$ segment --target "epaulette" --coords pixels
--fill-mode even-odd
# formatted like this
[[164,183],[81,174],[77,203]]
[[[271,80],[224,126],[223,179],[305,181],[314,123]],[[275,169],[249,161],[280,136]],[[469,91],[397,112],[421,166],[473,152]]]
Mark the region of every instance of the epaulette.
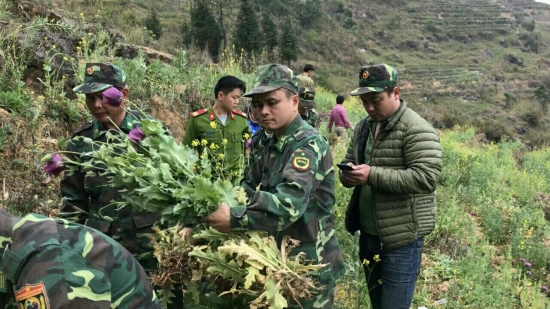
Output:
[[195,117],[203,114],[207,112],[207,109],[202,109],[191,113],[190,115],[191,117]]
[[236,109],[237,110],[233,110],[233,113],[241,116],[247,118],[247,114],[241,111]]
[[301,128],[301,129],[294,134],[294,137],[296,141],[299,141],[308,136],[315,134],[316,129],[312,128],[313,129],[305,129],[305,130]]
[[93,127],[92,122],[88,122],[79,128],[72,132],[71,137],[72,138],[76,136],[82,132]]

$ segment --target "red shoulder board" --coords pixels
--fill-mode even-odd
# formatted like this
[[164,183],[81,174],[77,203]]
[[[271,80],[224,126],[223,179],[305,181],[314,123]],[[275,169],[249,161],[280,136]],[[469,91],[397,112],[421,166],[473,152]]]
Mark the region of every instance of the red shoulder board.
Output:
[[241,116],[247,118],[247,114],[239,110],[233,110],[233,113]]
[[191,117],[195,117],[199,115],[201,115],[207,112],[207,109],[202,109],[191,113],[190,115]]

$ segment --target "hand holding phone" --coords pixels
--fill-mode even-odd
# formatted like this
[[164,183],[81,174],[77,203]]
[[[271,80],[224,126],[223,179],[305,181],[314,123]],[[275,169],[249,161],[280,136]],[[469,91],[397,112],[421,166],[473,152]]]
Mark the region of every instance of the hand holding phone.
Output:
[[352,166],[345,164],[337,164],[338,168],[343,171],[350,171],[354,169]]

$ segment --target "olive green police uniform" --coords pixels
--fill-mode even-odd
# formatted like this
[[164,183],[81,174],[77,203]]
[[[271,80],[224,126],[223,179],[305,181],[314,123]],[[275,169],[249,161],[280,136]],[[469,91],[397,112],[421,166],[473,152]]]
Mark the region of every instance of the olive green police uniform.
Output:
[[[225,124],[215,115],[212,108],[192,112],[189,118],[183,144],[187,145],[191,147],[195,140],[199,142],[198,149],[202,155],[203,147],[210,147],[213,144],[219,146],[219,148],[210,150],[216,155],[223,154],[223,168],[227,176],[233,179],[238,179],[244,168],[244,146],[247,140],[250,136],[250,129],[247,120],[247,115],[239,110],[234,110],[228,114]],[[207,146],[201,144],[202,139],[208,142]],[[221,160],[218,157],[214,160]]]

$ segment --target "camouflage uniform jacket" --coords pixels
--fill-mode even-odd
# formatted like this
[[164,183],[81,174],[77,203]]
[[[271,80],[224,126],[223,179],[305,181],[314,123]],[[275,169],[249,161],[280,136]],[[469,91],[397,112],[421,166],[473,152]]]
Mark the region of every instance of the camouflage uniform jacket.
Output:
[[[235,110],[229,113],[224,125],[218,117],[214,113],[213,108],[207,108],[191,113],[187,126],[185,136],[182,144],[192,146],[193,141],[199,141],[198,150],[201,155],[203,151],[203,147],[200,143],[204,138],[208,143],[208,147],[213,144],[220,147],[212,153],[219,154],[224,154],[223,167],[228,175],[235,174],[240,175],[244,166],[243,158],[244,154],[244,147],[246,140],[250,137],[244,138],[245,134],[250,135],[250,128],[248,124],[247,115],[239,110]],[[222,145],[225,138],[226,144]]]
[[309,125],[316,129],[319,129],[320,120],[318,115],[316,111],[312,109],[313,110],[307,110],[307,114],[305,115],[301,115],[301,118],[306,121]]
[[328,274],[335,279],[344,274],[343,259],[335,233],[335,226],[333,208],[335,202],[334,187],[335,180],[332,155],[325,139],[297,116],[280,137],[260,135],[263,130],[254,136],[249,165],[244,179],[241,184],[245,189],[250,199],[249,206],[239,206],[231,208],[231,227],[266,231],[280,243],[285,234],[300,241],[300,246],[294,249],[292,253],[305,252],[309,260],[318,263],[329,263],[332,271]]
[[[160,214],[134,212],[130,206],[117,210],[117,205],[109,205],[114,201],[120,201],[121,195],[118,188],[109,187],[107,176],[100,176],[100,166],[97,170],[85,172],[81,166],[72,166],[68,163],[65,175],[61,182],[62,203],[59,215],[64,219],[94,228],[108,235],[121,244],[136,257],[147,271],[156,269],[157,262],[153,255],[153,250],[150,244],[151,227],[161,218]],[[91,159],[89,154],[97,147],[83,141],[83,138],[90,138],[95,141],[107,142],[106,134],[107,129],[100,121],[94,120],[74,132],[67,146],[67,151],[80,154],[73,158],[83,163]],[[127,113],[119,128],[126,134],[141,123],[135,119],[146,116],[135,112]],[[105,216],[110,217],[112,221],[106,219]]]
[[31,214],[22,218],[11,216],[8,212],[0,211],[0,269],[2,276],[0,298],[0,308],[48,308],[52,309],[67,308],[105,309],[110,308],[141,308],[145,309],[162,308],[144,271],[130,253],[113,240],[98,231],[60,219],[54,219],[35,214]]

